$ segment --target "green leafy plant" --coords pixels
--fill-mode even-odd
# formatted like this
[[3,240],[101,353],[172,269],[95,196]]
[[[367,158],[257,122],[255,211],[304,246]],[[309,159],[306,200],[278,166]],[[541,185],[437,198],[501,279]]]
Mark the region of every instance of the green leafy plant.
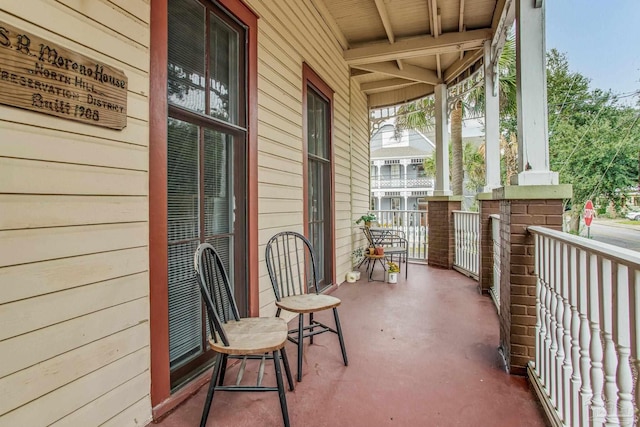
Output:
[[364,221],[366,223],[376,221],[377,219],[376,215],[372,213],[368,213],[364,215],[363,215],[358,219],[357,219],[355,223],[358,224],[359,224]]
[[364,248],[362,247],[358,247],[351,252],[353,266],[357,266],[362,260],[364,257]]
[[400,269],[398,265],[394,262],[389,261],[387,262],[388,268],[388,272],[391,273],[399,273]]

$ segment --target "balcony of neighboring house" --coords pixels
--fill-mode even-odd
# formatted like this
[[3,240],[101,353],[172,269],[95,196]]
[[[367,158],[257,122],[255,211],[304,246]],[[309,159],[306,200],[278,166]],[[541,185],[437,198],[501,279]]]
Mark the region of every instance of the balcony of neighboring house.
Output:
[[393,190],[414,189],[425,191],[432,190],[434,185],[434,181],[432,177],[406,177],[398,176],[380,177],[373,175],[375,176],[371,176],[371,189],[389,189]]

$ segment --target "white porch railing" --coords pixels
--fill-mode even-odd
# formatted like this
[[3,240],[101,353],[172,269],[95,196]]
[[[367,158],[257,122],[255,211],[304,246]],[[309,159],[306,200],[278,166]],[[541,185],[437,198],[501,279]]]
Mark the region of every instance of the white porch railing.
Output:
[[480,238],[479,231],[480,227],[479,220],[479,214],[476,212],[458,211],[454,211],[455,252],[454,265],[455,269],[478,280],[479,272],[479,250]]
[[494,213],[490,218],[492,234],[493,254],[493,276],[492,285],[490,289],[490,294],[496,306],[498,314],[500,312],[500,278],[501,274],[500,270],[501,262],[500,220],[500,216]]
[[372,212],[376,215],[378,225],[382,227],[386,227],[401,231],[405,234],[409,247],[409,253],[408,257],[413,260],[426,261],[427,257],[428,235],[427,212],[423,210],[376,210]]
[[528,227],[535,236],[535,271],[538,278],[536,301],[537,316],[535,365],[532,376],[545,405],[554,417],[554,424],[570,426],[631,426],[637,423],[640,398],[640,385],[637,380],[640,366],[640,255],[632,251],[540,227]]

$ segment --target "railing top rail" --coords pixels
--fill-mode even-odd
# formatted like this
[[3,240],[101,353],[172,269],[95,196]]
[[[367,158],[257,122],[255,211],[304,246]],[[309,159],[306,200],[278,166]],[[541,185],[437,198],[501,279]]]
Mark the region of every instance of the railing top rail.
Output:
[[640,269],[640,253],[613,245],[594,241],[581,237],[539,226],[531,226],[527,229],[532,233],[553,238],[572,245],[592,254],[604,257],[626,265],[633,266],[637,269]]
[[499,220],[500,220],[500,215],[498,214],[492,214],[488,216],[492,219]]
[[471,211],[453,210],[455,211],[451,211],[455,214],[466,214],[475,215],[479,215],[479,212]]

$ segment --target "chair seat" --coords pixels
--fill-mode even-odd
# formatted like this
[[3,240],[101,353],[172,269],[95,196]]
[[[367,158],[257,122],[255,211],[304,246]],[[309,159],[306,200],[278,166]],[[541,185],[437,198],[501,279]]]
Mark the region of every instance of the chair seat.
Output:
[[407,248],[406,248],[399,246],[392,246],[390,247],[384,247],[384,252],[385,254],[389,254],[393,253],[394,254],[399,253],[403,253],[407,252]]
[[270,352],[281,349],[284,345],[287,339],[288,331],[287,323],[284,319],[275,317],[261,317],[257,318],[243,318],[238,321],[231,320],[225,324],[225,330],[229,342],[229,346],[225,346],[220,339],[217,343],[209,339],[210,346],[214,351],[225,354],[237,355],[260,354]]
[[321,294],[305,294],[303,295],[296,295],[283,298],[278,302],[275,303],[279,308],[296,313],[310,313],[336,307],[341,304],[341,300],[332,296]]

